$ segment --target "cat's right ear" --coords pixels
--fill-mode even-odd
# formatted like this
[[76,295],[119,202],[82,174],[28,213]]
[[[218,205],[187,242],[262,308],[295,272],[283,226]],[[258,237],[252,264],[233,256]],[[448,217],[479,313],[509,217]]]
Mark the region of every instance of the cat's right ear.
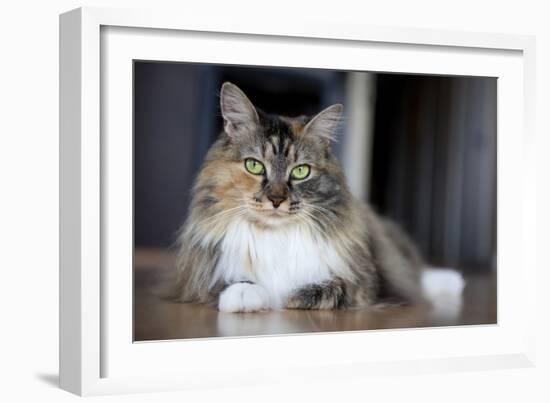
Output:
[[221,111],[224,121],[224,129],[227,134],[232,137],[237,137],[244,134],[250,133],[255,130],[259,122],[258,114],[254,106],[244,93],[235,85],[226,81],[221,87],[220,96],[220,105]]

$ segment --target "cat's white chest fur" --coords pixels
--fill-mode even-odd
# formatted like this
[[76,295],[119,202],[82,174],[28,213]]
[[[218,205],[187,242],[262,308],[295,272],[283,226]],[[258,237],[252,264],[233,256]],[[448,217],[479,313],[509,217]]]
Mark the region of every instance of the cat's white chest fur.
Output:
[[255,284],[230,286],[221,294],[219,306],[221,310],[233,311],[258,310],[254,308],[247,309],[247,299],[253,300],[250,304],[264,308],[281,308],[292,291],[308,285],[322,282],[333,278],[335,272],[340,271],[344,263],[336,251],[329,243],[313,234],[306,228],[292,224],[286,227],[265,229],[259,228],[245,220],[235,220],[228,228],[220,244],[221,254],[215,270],[215,280],[222,279],[229,284],[247,280]]

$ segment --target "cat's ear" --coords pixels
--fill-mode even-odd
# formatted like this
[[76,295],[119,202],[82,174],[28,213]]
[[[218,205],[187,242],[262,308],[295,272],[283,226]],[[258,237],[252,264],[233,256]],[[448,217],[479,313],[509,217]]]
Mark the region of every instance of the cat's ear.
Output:
[[220,96],[220,105],[221,111],[224,121],[224,130],[229,136],[234,137],[252,132],[256,128],[259,123],[259,119],[257,111],[251,102],[243,92],[235,85],[226,81],[221,87]]
[[326,108],[311,119],[306,125],[302,131],[303,135],[314,135],[321,139],[327,143],[335,139],[336,130],[342,116],[343,110],[343,105],[339,104],[335,104]]

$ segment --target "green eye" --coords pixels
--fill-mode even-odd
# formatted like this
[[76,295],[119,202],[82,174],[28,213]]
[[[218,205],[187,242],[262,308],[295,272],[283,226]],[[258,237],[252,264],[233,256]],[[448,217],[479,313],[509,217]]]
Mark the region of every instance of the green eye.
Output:
[[310,173],[310,166],[305,164],[304,165],[300,165],[292,169],[291,173],[290,175],[292,179],[296,179],[299,180],[304,179],[308,177]]
[[252,158],[249,158],[245,160],[245,167],[247,171],[255,175],[259,175],[264,173],[264,167],[262,163]]

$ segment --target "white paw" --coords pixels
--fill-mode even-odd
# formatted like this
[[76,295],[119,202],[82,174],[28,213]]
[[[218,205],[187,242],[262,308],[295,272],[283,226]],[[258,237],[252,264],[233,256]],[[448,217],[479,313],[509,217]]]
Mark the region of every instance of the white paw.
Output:
[[255,284],[245,283],[236,283],[226,288],[219,296],[218,309],[223,312],[254,312],[269,309],[269,298],[267,292],[262,287]]

